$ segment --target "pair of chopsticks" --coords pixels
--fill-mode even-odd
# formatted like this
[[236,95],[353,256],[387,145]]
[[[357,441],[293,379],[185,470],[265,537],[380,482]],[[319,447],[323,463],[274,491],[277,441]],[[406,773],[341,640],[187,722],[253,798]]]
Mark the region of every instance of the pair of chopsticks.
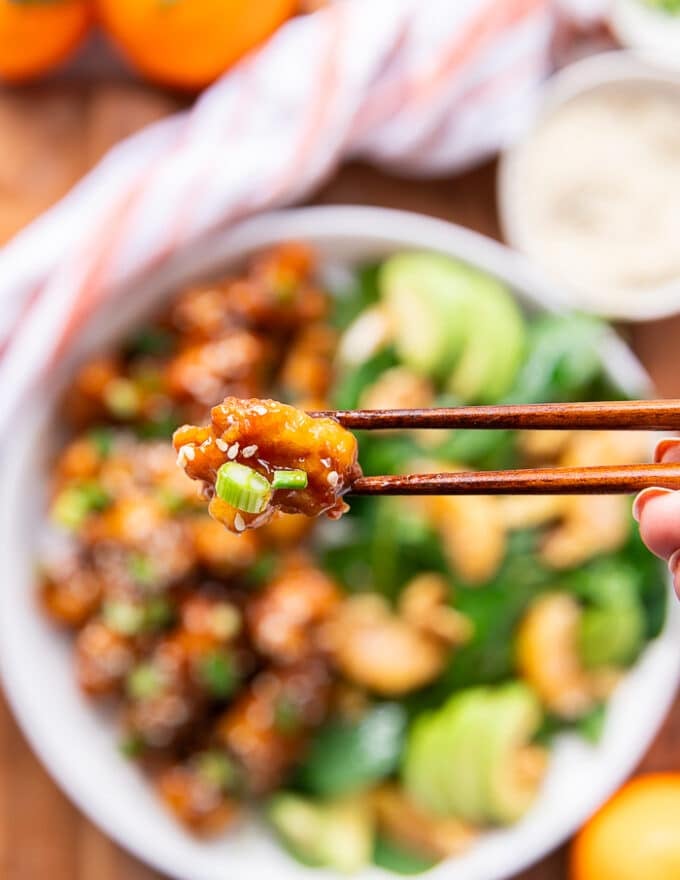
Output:
[[[402,410],[365,410],[318,412],[311,415],[331,417],[348,429],[374,430],[385,429],[520,429],[543,430],[625,430],[680,431],[680,400],[656,400],[491,406]],[[374,476],[362,476],[354,481],[350,490],[353,495],[537,494],[621,494],[634,493],[651,486],[680,490],[680,464],[632,464],[627,465],[566,468],[550,467],[513,470]]]

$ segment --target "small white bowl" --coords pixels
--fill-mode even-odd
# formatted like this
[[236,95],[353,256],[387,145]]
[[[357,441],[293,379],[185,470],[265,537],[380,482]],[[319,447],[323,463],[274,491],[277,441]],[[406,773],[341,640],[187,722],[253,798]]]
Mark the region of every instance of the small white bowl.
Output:
[[[680,96],[680,65],[676,71],[655,63],[635,52],[624,50],[606,52],[584,58],[562,69],[546,82],[533,124],[519,141],[503,152],[499,162],[497,178],[497,192],[501,225],[504,237],[508,244],[531,258],[538,270],[550,278],[550,267],[541,263],[540,244],[523,208],[525,203],[521,170],[524,157],[524,146],[533,132],[562,105],[574,98],[606,84],[631,82],[657,84],[676,89]],[[565,282],[559,283],[559,299],[565,306],[620,320],[651,320],[677,313],[680,309],[680,278],[653,289],[642,292],[636,297],[628,296],[613,304],[611,296],[603,298],[597,289],[586,290],[570,286]]]
[[[1,473],[0,552],[5,572],[0,598],[0,660],[5,690],[22,729],[50,773],[80,809],[117,842],[163,873],[184,880],[242,880],[275,877],[279,880],[310,880],[311,872],[293,861],[255,821],[215,842],[202,843],[185,834],[166,813],[144,779],[117,751],[115,724],[83,698],[74,682],[70,642],[42,617],[36,604],[34,567],[47,465],[46,453],[55,419],[59,383],[56,379],[23,409],[13,427]],[[435,879],[454,876],[459,880],[501,880],[531,864],[567,838],[616,789],[638,763],[662,721],[672,700],[680,669],[680,605],[672,601],[663,633],[648,648],[611,698],[603,740],[595,747],[574,736],[561,736],[553,754],[547,780],[532,811],[517,826],[484,835],[468,854],[445,862],[427,874]],[[228,234],[188,253],[127,295],[122,302],[97,314],[87,341],[83,340],[74,355],[115,340],[137,315],[193,279],[226,269],[253,251],[287,239],[308,240],[334,271],[402,249],[424,248],[459,257],[499,277],[513,288],[522,304],[530,310],[551,309],[551,295],[521,257],[488,239],[444,222],[412,214],[371,208],[324,207],[272,214],[247,222]],[[627,347],[613,333],[603,341],[603,356],[610,374],[634,395],[649,388],[645,373]],[[393,877],[376,868],[360,873],[358,880]]]

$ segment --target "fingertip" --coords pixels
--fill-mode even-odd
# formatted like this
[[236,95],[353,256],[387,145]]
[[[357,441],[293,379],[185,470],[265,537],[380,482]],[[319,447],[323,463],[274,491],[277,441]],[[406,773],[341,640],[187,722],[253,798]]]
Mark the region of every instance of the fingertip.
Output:
[[680,546],[680,493],[667,490],[652,489],[641,492],[636,500],[635,511],[639,517],[640,533],[644,542],[651,551],[660,557],[668,560]]
[[641,491],[637,496],[633,504],[632,510],[632,514],[635,520],[639,523],[641,518],[644,508],[653,498],[662,496],[666,494],[670,494],[672,490],[661,488],[651,487]]

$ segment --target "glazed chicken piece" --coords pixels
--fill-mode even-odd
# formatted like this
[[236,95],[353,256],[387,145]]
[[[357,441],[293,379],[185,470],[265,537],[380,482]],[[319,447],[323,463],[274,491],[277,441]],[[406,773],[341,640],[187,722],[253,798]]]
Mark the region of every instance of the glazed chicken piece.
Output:
[[230,795],[234,773],[233,764],[222,751],[210,750],[193,755],[188,761],[169,766],[156,778],[156,787],[161,798],[175,815],[188,829],[202,837],[211,837],[221,832],[238,817],[238,804]]
[[317,287],[313,279],[315,266],[311,251],[302,244],[284,244],[269,253],[256,257],[243,276],[193,287],[180,296],[171,310],[171,324],[181,332],[184,337],[199,341],[213,340],[242,327],[261,328],[279,335],[322,318],[328,313],[329,296]]
[[81,688],[90,696],[105,696],[120,692],[126,676],[135,663],[135,648],[132,639],[116,631],[101,620],[92,620],[79,632],[76,640],[75,655],[76,677]]
[[242,770],[245,785],[250,794],[261,795],[276,788],[302,754],[311,731],[326,719],[331,692],[331,678],[325,663],[318,657],[282,668],[271,667],[260,672],[240,695],[234,705],[228,708],[217,724],[217,738],[221,746],[227,749]]
[[239,330],[216,340],[189,346],[177,354],[167,365],[167,381],[170,392],[177,400],[193,400],[207,406],[216,399],[229,393],[251,393],[259,386],[267,359],[267,345],[262,339],[253,333],[243,330]]
[[239,638],[241,630],[241,613],[233,602],[198,594],[188,596],[181,604],[179,625],[169,634],[158,641],[152,653],[129,672],[126,681],[128,701],[125,713],[125,726],[128,733],[150,748],[165,748],[182,738],[202,716],[209,703],[221,703],[230,698],[237,688],[243,675],[250,671],[251,656]]
[[342,594],[340,589],[330,577],[303,557],[295,556],[275,578],[248,604],[246,618],[250,637],[258,652],[281,664],[295,663],[318,650],[316,632],[321,623],[333,613],[341,602]]
[[317,516],[324,514],[336,520],[349,508],[341,498],[361,472],[357,459],[358,450],[356,438],[330,418],[313,418],[296,408],[271,400],[228,398],[211,410],[211,424],[205,427],[184,426],[175,432],[173,442],[178,454],[178,463],[192,479],[203,481],[211,515],[232,531],[239,532],[258,527],[270,521],[276,511]]
[[52,564],[45,570],[41,584],[40,596],[43,607],[53,620],[68,627],[78,628],[84,625],[98,610],[102,594],[102,581],[86,562],[83,554],[76,553],[64,560]]

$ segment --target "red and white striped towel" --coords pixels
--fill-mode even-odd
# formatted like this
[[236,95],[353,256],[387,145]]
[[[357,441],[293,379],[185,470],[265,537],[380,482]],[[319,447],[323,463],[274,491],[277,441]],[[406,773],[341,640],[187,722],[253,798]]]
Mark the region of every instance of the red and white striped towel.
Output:
[[432,174],[457,168],[492,152],[515,136],[532,110],[538,85],[548,70],[556,12],[549,0],[342,0],[317,13],[290,21],[265,45],[207,90],[190,111],[162,120],[114,148],[70,194],[0,251],[0,419],[6,418],[38,376],[58,358],[100,303],[109,297],[124,295],[130,281],[151,271],[175,252],[253,213],[293,203],[311,191],[344,158],[358,156],[412,173]]

